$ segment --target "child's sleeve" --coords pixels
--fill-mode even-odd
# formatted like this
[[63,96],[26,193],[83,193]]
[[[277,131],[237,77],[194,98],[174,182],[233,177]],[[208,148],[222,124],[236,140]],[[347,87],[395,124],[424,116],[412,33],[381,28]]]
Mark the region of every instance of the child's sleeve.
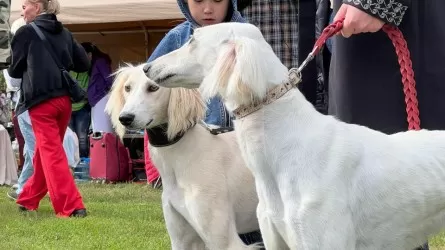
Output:
[[150,62],[161,56],[162,56],[170,52],[175,50],[180,47],[180,37],[177,31],[175,30],[171,30],[171,31],[166,34],[166,35],[160,42],[151,55],[147,61],[148,62]]

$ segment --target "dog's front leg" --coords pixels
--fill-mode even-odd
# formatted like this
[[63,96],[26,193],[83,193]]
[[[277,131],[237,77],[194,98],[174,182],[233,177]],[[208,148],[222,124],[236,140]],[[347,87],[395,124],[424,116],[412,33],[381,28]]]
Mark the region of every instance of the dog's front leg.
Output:
[[[323,200],[319,199],[310,200],[306,199],[305,201],[293,202],[286,203],[285,212],[285,218],[288,235],[288,244],[291,249],[318,250],[345,250],[356,249],[355,232],[349,210],[338,204],[343,204],[340,202],[334,203],[339,200],[332,201],[327,199]],[[334,213],[331,211],[342,211],[338,213]],[[316,195],[311,196],[316,198]]]
[[290,249],[279,232],[274,223],[272,219],[267,212],[266,208],[260,200],[257,210],[257,215],[259,224],[263,239],[265,248],[268,249],[275,249],[286,250]]
[[246,246],[241,239],[238,234],[234,217],[234,214],[231,207],[230,201],[226,199],[221,199],[225,194],[217,194],[218,199],[211,200],[203,198],[209,195],[201,194],[203,195],[196,195],[197,199],[192,199],[187,202],[189,204],[188,208],[191,215],[195,222],[194,226],[207,246],[211,250],[230,250],[253,249],[260,248],[257,246]]
[[163,209],[164,217],[168,233],[170,237],[172,250],[206,250],[205,244],[195,230],[175,208],[168,201],[164,202],[163,200]]

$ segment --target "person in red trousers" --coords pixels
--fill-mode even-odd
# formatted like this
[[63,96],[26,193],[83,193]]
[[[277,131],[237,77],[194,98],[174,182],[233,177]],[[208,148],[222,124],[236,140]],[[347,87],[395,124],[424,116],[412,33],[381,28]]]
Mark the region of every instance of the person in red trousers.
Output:
[[11,77],[22,79],[20,99],[16,111],[18,116],[25,111],[29,112],[36,142],[33,161],[34,173],[26,183],[16,202],[21,211],[37,210],[41,200],[48,192],[56,215],[60,217],[85,217],[87,213],[81,197],[69,168],[67,159],[62,144],[65,132],[68,126],[71,115],[71,102],[67,85],[63,79],[61,71],[48,50],[33,28],[29,23],[34,22],[44,35],[61,63],[67,71],[83,72],[88,70],[90,65],[86,52],[73,38],[72,34],[58,21],[56,16],[59,12],[60,7],[57,0],[23,0],[22,14],[27,24],[17,31],[11,43],[12,53],[12,61],[8,72]]

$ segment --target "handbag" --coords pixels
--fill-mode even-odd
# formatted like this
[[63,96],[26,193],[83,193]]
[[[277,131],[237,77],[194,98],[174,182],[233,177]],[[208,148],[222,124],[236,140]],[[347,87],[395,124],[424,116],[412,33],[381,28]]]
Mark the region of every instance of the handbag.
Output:
[[47,50],[51,55],[52,58],[59,68],[61,72],[62,78],[62,80],[67,86],[72,102],[76,103],[81,101],[87,99],[87,94],[85,90],[81,88],[77,81],[78,80],[73,79],[69,72],[65,69],[58,59],[55,53],[45,36],[37,25],[33,22],[30,23],[34,29],[39,37],[43,42]]

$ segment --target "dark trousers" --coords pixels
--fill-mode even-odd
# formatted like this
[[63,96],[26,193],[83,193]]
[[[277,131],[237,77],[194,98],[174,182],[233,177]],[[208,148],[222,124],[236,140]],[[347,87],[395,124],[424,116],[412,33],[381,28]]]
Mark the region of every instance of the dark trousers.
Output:
[[89,106],[85,107],[80,110],[72,112],[70,121],[69,126],[72,131],[77,135],[79,142],[79,151],[80,157],[89,157],[89,142],[88,133],[91,121],[91,112]]

